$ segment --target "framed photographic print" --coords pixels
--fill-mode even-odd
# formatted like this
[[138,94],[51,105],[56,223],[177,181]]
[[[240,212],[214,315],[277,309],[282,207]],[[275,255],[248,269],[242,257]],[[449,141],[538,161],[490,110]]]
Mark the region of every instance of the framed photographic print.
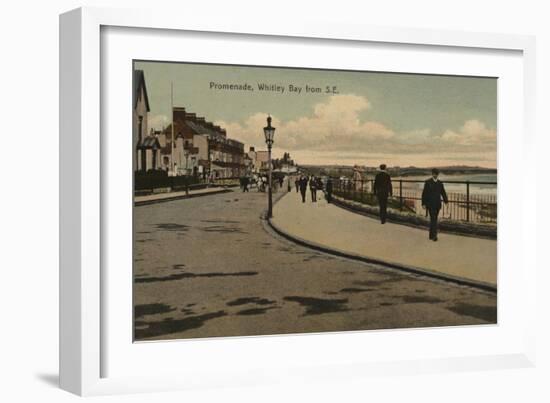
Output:
[[328,380],[355,374],[391,373],[530,366],[533,353],[530,312],[535,279],[531,248],[525,237],[531,230],[515,192],[520,172],[510,162],[526,161],[532,144],[530,96],[534,87],[532,38],[521,36],[387,29],[350,26],[284,25],[269,31],[253,22],[234,28],[229,22],[198,18],[188,25],[168,13],[80,9],[61,15],[61,387],[79,394],[99,394],[263,383],[271,379],[288,380],[297,375]]

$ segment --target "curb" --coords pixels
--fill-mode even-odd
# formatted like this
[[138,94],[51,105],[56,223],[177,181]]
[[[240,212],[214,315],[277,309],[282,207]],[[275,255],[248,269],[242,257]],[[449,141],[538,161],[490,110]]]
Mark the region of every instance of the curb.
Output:
[[489,283],[464,278],[447,274],[437,272],[426,269],[389,262],[361,255],[358,255],[327,247],[289,234],[279,228],[269,219],[267,219],[265,213],[260,217],[265,221],[274,232],[286,239],[302,246],[333,255],[346,258],[353,260],[371,264],[375,264],[390,268],[395,269],[414,274],[422,275],[433,278],[450,282],[461,285],[468,286],[495,293],[497,292],[497,286]]
[[178,200],[212,195],[226,193],[233,191],[230,189],[222,189],[216,191],[205,193],[182,195],[154,200],[151,200],[134,202],[134,206],[136,207],[153,204]]

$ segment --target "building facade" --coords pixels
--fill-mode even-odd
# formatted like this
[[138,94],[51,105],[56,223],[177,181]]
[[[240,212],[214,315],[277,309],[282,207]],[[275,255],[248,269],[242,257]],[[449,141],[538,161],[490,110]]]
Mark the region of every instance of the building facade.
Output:
[[192,175],[215,179],[236,177],[244,175],[246,171],[244,159],[244,144],[236,140],[228,138],[226,130],[193,113],[187,112],[183,107],[173,107],[173,123],[174,149],[172,154],[172,125],[168,126],[161,134],[162,139],[160,143],[164,145],[161,151],[163,168],[172,170],[171,162],[173,157],[174,170],[176,175]]
[[152,132],[148,135],[148,115],[150,108],[144,74],[142,70],[135,70],[133,80],[134,90],[132,131],[133,129],[133,148],[135,153],[134,168],[136,171],[145,172],[159,169],[161,165],[160,156],[160,151],[161,147],[157,136]]
[[138,158],[137,169],[138,171],[145,172],[153,170],[158,170],[162,164],[160,160],[161,156],[160,152],[161,148],[160,143],[158,138],[152,131],[151,134],[141,139],[137,146],[136,153]]
[[247,153],[248,157],[252,160],[252,172],[256,173],[260,173],[261,171],[265,171],[269,170],[269,155],[268,151],[260,150],[255,150],[255,147],[250,147]]

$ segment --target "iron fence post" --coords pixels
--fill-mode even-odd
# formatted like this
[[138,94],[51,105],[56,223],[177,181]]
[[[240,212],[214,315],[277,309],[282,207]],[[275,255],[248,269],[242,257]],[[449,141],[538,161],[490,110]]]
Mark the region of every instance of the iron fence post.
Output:
[[349,198],[349,185],[348,181],[344,181],[343,186],[344,194],[344,198],[347,199]]
[[466,221],[469,222],[470,220],[470,182],[468,181],[466,181]]
[[401,211],[403,207],[403,203],[402,188],[402,179],[400,179],[399,182],[399,193],[400,205],[400,209]]

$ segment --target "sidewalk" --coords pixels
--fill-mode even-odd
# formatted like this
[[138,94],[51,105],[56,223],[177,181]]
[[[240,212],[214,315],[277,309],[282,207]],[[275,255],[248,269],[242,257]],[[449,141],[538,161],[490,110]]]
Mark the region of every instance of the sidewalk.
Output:
[[141,196],[134,196],[134,205],[138,206],[162,202],[175,200],[208,195],[228,192],[232,191],[230,189],[223,187],[210,187],[202,189],[192,190],[188,192],[182,191],[174,192],[158,193],[149,195]]
[[306,203],[302,203],[298,193],[292,192],[282,198],[275,204],[271,224],[280,233],[305,244],[352,257],[358,257],[368,261],[390,264],[401,268],[465,282],[471,284],[477,284],[494,289],[497,281],[497,241],[450,234],[440,234],[438,243],[428,240],[428,231],[403,225],[388,223],[381,225],[378,220],[351,212],[327,203],[318,192],[318,203],[311,203],[308,190]]

